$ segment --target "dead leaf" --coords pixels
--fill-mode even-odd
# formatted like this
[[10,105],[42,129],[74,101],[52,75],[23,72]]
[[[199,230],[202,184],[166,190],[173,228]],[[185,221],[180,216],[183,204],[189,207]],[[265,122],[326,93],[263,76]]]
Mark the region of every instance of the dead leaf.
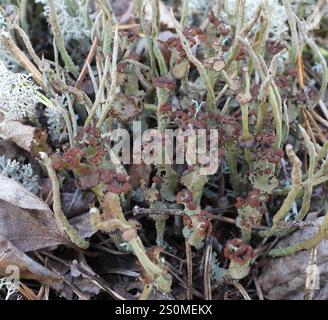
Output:
[[25,150],[30,151],[36,128],[26,125],[25,125],[18,121],[4,120],[3,116],[0,116],[0,137],[4,140],[13,142]]
[[[51,284],[55,282],[60,281],[61,278],[52,272],[48,269],[39,264],[33,260],[22,251],[16,247],[9,241],[0,235],[0,276],[7,276],[11,275],[12,267],[17,267],[19,271],[19,277],[25,279],[30,279],[37,280],[43,283]],[[9,267],[11,269],[6,269]]]
[[82,214],[73,218],[69,221],[71,225],[75,227],[81,236],[81,237],[85,238],[89,238],[91,237],[97,232],[93,227],[91,223],[91,217],[90,212],[89,212]]
[[50,287],[57,291],[60,295],[62,297],[68,300],[72,300],[76,294],[79,300],[89,300],[100,292],[101,289],[90,279],[82,274],[74,267],[74,263],[67,261],[67,266],[54,260],[50,259],[48,262],[49,269],[56,270],[56,273],[61,275],[65,281],[55,283]]
[[28,159],[29,153],[24,150],[16,145],[15,143],[9,141],[5,141],[1,139],[0,140],[0,155],[4,156],[8,159],[15,159],[24,158]]
[[23,186],[12,179],[0,175],[0,205],[0,234],[5,240],[10,241],[19,249],[26,252],[61,244],[69,244],[69,242],[58,230],[56,221],[54,216],[47,204],[24,188]]
[[65,192],[61,193],[62,209],[66,216],[67,217],[69,218],[81,215],[82,214],[89,211],[90,207],[90,204],[94,202],[95,198],[95,197],[94,193],[90,192],[86,192],[77,191],[73,192]]

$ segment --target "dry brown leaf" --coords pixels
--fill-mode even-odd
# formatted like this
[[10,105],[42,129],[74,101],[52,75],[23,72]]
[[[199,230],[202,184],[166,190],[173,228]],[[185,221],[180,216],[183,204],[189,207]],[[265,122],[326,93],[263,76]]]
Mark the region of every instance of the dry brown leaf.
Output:
[[58,230],[56,221],[54,216],[47,204],[24,188],[23,186],[12,179],[0,175],[0,236],[7,240],[12,242],[17,248],[25,252],[36,250],[60,244],[69,244],[69,242]]
[[25,125],[18,121],[6,120],[0,114],[0,138],[6,141],[10,141],[15,143],[20,147],[28,151],[31,149],[31,144],[33,140],[34,134],[36,128],[26,125]]
[[39,264],[33,260],[22,251],[15,247],[14,244],[4,238],[0,234],[0,276],[9,276],[11,273],[8,274],[8,267],[17,267],[19,270],[19,277],[25,279],[30,279],[37,280],[44,283],[51,284],[62,279],[48,269]]

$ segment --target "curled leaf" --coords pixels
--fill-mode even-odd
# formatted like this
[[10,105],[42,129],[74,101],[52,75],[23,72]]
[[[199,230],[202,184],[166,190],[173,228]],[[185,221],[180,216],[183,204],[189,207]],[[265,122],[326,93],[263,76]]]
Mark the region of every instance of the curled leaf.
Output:
[[60,232],[57,227],[56,221],[52,212],[46,203],[27,190],[17,182],[12,179],[0,175],[0,184],[6,188],[0,188],[0,234],[5,240],[10,241],[20,250],[27,252],[61,244],[69,244],[69,242]]
[[16,269],[18,273],[17,275],[21,278],[37,280],[43,283],[51,284],[60,280],[60,277],[48,269],[39,264],[33,260],[22,251],[16,247],[15,247],[13,243],[7,240],[0,235],[0,276],[15,276],[10,272],[15,272]]

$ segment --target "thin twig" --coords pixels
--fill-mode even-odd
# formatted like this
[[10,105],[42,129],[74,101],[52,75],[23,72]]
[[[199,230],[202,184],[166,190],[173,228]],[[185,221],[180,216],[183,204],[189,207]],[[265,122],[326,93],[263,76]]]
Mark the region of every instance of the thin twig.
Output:
[[305,127],[307,128],[309,135],[311,138],[312,141],[316,146],[317,142],[312,129],[308,119],[307,115],[303,109],[303,114],[305,123]]
[[233,284],[238,290],[241,294],[245,300],[252,300],[243,286],[238,282],[237,281],[233,281]]
[[193,298],[193,275],[192,260],[192,256],[191,247],[188,241],[188,239],[185,239],[186,260],[187,262],[187,298],[188,300],[192,300]]
[[[141,208],[137,206],[136,205],[133,209],[133,214],[136,215],[164,215],[177,216],[181,216],[181,217],[185,215],[184,211],[177,209],[156,208]],[[235,219],[221,216],[219,215],[214,215],[212,214],[217,213],[222,210],[210,209],[208,210],[211,214],[207,217],[211,220],[216,220],[229,223],[231,224],[235,224],[236,223]]]
[[323,118],[313,110],[310,110],[310,112],[316,120],[326,127],[328,128],[328,122],[327,120]]
[[3,43],[6,48],[12,55],[18,63],[19,64],[27,71],[32,74],[32,76],[37,83],[41,86],[44,91],[47,87],[44,81],[41,73],[35,66],[28,58],[24,52],[20,49],[12,39],[10,36],[2,35],[1,38],[1,43]]
[[318,125],[316,121],[313,118],[310,112],[306,109],[305,108],[305,113],[306,113],[311,123],[312,123],[316,130],[319,136],[321,141],[324,143],[328,140],[327,139],[325,135],[321,129]]
[[212,296],[211,277],[211,272],[212,252],[212,244],[209,244],[206,249],[206,252],[204,264],[204,292],[205,300],[212,300]]
[[253,276],[253,278],[256,289],[259,299],[260,300],[264,300],[264,296],[260,285],[258,280],[256,276]]
[[81,86],[86,75],[88,71],[88,65],[91,65],[91,63],[95,55],[99,40],[97,36],[96,36],[93,41],[87,57],[84,64],[82,68],[79,76],[76,82],[75,87],[76,89],[80,89]]

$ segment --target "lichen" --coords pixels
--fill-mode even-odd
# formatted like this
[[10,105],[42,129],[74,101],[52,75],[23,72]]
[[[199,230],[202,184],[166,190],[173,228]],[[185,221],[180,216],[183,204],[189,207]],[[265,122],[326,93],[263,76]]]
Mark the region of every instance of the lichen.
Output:
[[25,164],[18,161],[14,159],[15,160],[8,159],[4,156],[0,156],[0,174],[13,179],[18,182],[22,184],[26,189],[35,194],[39,193],[39,186],[38,182],[39,180],[38,176],[34,174],[33,170],[30,164]]

